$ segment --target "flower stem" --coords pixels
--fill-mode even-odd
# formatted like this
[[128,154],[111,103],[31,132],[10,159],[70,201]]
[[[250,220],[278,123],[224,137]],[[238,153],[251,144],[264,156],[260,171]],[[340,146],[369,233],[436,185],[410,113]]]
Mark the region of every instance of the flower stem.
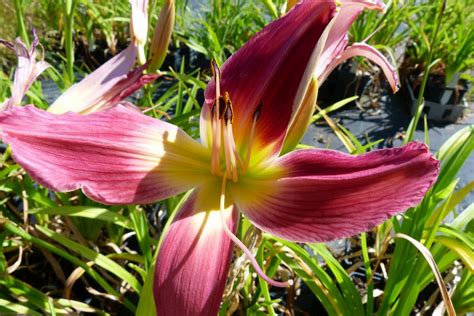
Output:
[[74,19],[74,15],[76,0],[65,0],[64,4],[65,24],[65,28],[64,41],[66,56],[66,67],[65,82],[67,87],[73,84],[75,80],[74,75],[74,46],[73,33]]
[[23,42],[29,47],[30,43],[24,18],[24,5],[23,0],[14,0],[14,4],[15,8],[17,23],[17,31],[18,35],[22,38]]
[[419,120],[424,107],[424,93],[428,78],[430,70],[431,63],[436,45],[437,47],[439,29],[443,18],[446,6],[446,0],[442,0],[440,5],[438,14],[436,22],[435,30],[432,37],[430,42],[429,55],[428,60],[425,61],[425,67],[422,81],[419,92],[418,97],[417,109],[415,115],[409,125],[405,139],[405,144],[413,140],[414,134]]

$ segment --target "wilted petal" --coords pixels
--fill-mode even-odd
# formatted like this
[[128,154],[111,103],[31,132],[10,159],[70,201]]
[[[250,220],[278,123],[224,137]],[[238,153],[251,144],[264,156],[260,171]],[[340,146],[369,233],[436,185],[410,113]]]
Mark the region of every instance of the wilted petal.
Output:
[[135,110],[119,105],[111,109],[85,116],[72,113],[56,115],[28,106],[21,108],[14,108],[0,115],[0,134],[4,142],[11,145],[14,159],[39,183],[53,190],[60,191],[71,191],[80,188],[92,199],[105,204],[139,204],[150,203],[185,191],[206,180],[209,163],[206,149],[175,126],[146,116]]
[[329,75],[332,71],[335,68],[346,60],[353,57],[357,56],[361,56],[365,57],[380,67],[384,73],[394,93],[398,90],[399,86],[399,82],[397,70],[395,68],[386,58],[383,54],[371,46],[363,43],[356,43],[349,47],[344,50],[341,55],[334,59],[332,61],[328,66],[321,76],[321,80],[325,80]]
[[289,240],[305,242],[320,242],[350,236],[369,229],[381,223],[389,217],[419,203],[436,178],[439,170],[439,163],[430,153],[425,145],[420,143],[411,143],[401,148],[378,150],[359,156],[354,156],[330,150],[305,150],[297,151],[281,157],[277,163],[275,175],[243,182],[234,188],[233,196],[240,210],[257,226],[263,230]]
[[[68,112],[72,112],[84,114],[108,108],[116,104],[117,98],[127,86],[133,86],[140,80],[140,76],[137,76],[137,70],[130,72],[134,64],[136,55],[136,47],[131,43],[126,49],[105,63],[78,83],[75,84],[66,91],[49,107],[48,111],[57,114],[62,114]],[[131,78],[135,81],[130,80]]]
[[[238,148],[248,148],[244,145],[248,140],[251,127],[256,109],[263,104],[256,127],[256,133],[257,137],[254,142],[255,151],[271,145],[271,153],[278,153],[295,106],[295,98],[309,61],[323,32],[337,10],[335,2],[329,1],[311,1],[307,0],[298,4],[286,15],[271,23],[250,40],[223,64],[221,71],[222,75],[221,91],[229,93],[234,108],[234,134]],[[203,108],[202,117],[201,139],[208,137],[208,127],[205,123],[209,121],[208,116],[215,97],[215,84],[212,79],[205,92],[206,102]]]
[[51,66],[43,60],[39,61],[36,61],[36,48],[39,42],[36,32],[33,29],[33,34],[34,38],[29,51],[26,45],[18,37],[13,44],[0,39],[0,43],[13,50],[14,50],[18,58],[18,65],[14,75],[12,94],[11,98],[0,104],[0,111],[6,110],[14,106],[19,106],[23,98],[37,77],[46,69]]
[[[155,271],[154,291],[157,314],[161,316],[188,315],[217,315],[229,269],[232,250],[232,245],[231,241],[223,229],[219,211],[219,181],[195,191],[186,202],[169,229],[159,250]],[[229,203],[223,215],[231,231],[236,232],[238,220],[238,211]]]

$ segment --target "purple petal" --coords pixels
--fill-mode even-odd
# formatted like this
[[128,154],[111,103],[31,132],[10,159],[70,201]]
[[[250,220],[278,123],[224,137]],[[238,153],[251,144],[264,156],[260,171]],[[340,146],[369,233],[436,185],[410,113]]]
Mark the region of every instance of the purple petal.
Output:
[[134,86],[141,77],[137,77],[137,70],[130,72],[135,62],[136,52],[136,47],[131,43],[126,49],[108,61],[86,77],[80,82],[75,84],[59,97],[50,107],[48,111],[52,113],[59,114],[70,112],[85,114],[109,108],[117,103],[118,97],[127,86]]
[[327,77],[338,65],[342,63],[346,60],[353,57],[357,56],[361,56],[365,57],[376,64],[381,68],[385,75],[394,93],[398,90],[399,86],[399,82],[397,70],[395,68],[385,57],[384,55],[374,48],[366,44],[362,43],[356,43],[351,46],[346,48],[338,57],[332,60],[320,77],[320,81],[324,81]]
[[275,175],[253,180],[248,180],[234,187],[233,196],[240,210],[257,226],[263,230],[289,240],[304,242],[320,242],[349,236],[366,231],[390,217],[418,204],[436,179],[439,171],[439,163],[430,153],[425,144],[414,142],[400,148],[379,150],[358,156],[354,156],[330,150],[301,150],[282,156],[277,163]]
[[0,134],[4,142],[11,145],[14,159],[39,183],[53,190],[60,191],[71,191],[80,188],[92,199],[105,204],[143,204],[153,202],[187,190],[207,180],[209,176],[209,160],[207,150],[175,126],[146,116],[135,110],[119,105],[111,109],[85,116],[72,113],[56,115],[28,106],[20,108],[16,107],[0,114]]
[[[217,181],[213,187],[206,186],[196,191],[186,202],[169,229],[159,250],[155,271],[154,291],[157,314],[161,316],[188,315],[217,315],[222,297],[230,264],[232,249],[232,242],[224,232],[219,212],[219,185]],[[231,231],[235,232],[238,224],[238,213],[232,205],[228,205],[223,215],[227,224]]]
[[[223,64],[221,71],[222,75],[221,91],[229,93],[234,108],[234,131],[237,147],[240,148],[248,139],[255,111],[263,103],[256,129],[255,149],[268,146],[273,146],[272,153],[277,153],[280,147],[293,112],[295,98],[309,62],[323,32],[337,10],[335,2],[318,0],[314,1],[307,0],[299,3],[287,14],[267,26],[249,41]],[[215,98],[215,83],[213,79],[209,84],[205,92],[206,102],[203,108],[202,117],[201,138],[205,140],[208,136],[208,129],[209,113]]]
[[40,74],[50,66],[49,64],[42,60],[37,62],[36,59],[36,48],[39,42],[36,32],[33,29],[33,34],[34,40],[29,51],[26,46],[19,37],[16,39],[14,44],[1,40],[0,43],[13,50],[14,50],[18,58],[18,65],[14,75],[12,94],[11,98],[0,104],[0,111],[6,110],[14,106],[19,106],[23,98],[33,83]]

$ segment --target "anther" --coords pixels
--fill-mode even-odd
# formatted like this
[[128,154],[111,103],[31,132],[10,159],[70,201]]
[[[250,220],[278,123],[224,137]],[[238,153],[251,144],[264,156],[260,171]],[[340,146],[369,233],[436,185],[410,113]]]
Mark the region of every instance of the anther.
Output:
[[211,70],[214,77],[219,77],[220,79],[220,70],[218,65],[217,64],[216,60],[213,57],[211,60]]
[[225,96],[219,96],[219,98],[217,100],[219,108],[219,119],[222,119],[224,116],[226,111],[227,105],[227,103],[224,97]]
[[225,123],[228,124],[230,122],[231,125],[233,122],[233,117],[234,117],[232,104],[230,100],[231,99],[227,99],[226,105],[225,116],[224,115]]

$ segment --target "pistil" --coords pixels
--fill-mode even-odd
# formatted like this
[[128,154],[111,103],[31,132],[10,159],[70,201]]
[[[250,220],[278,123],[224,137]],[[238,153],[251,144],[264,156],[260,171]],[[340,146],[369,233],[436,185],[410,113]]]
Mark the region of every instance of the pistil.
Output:
[[234,235],[228,227],[226,221],[224,217],[225,206],[226,184],[227,176],[228,175],[224,174],[221,184],[220,207],[220,213],[221,223],[223,227],[224,231],[229,238],[242,250],[249,260],[255,271],[259,276],[269,284],[276,287],[288,287],[292,285],[292,279],[286,282],[276,281],[267,276],[260,267],[258,263],[248,248],[239,240],[237,236]]

